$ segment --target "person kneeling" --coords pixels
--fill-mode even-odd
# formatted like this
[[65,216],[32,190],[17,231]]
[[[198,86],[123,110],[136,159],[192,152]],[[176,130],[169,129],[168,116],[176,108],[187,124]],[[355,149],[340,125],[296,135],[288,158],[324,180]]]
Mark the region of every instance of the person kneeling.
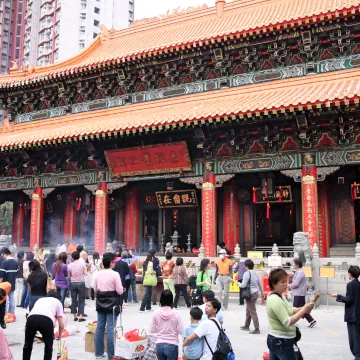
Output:
[[30,360],[35,336],[37,331],[39,331],[45,344],[44,356],[44,360],[51,360],[52,358],[54,335],[54,327],[57,319],[59,326],[59,338],[60,340],[64,327],[63,317],[64,317],[63,307],[60,301],[60,296],[56,289],[48,292],[46,297],[37,300],[27,319],[25,331],[25,341],[23,349],[23,360]]

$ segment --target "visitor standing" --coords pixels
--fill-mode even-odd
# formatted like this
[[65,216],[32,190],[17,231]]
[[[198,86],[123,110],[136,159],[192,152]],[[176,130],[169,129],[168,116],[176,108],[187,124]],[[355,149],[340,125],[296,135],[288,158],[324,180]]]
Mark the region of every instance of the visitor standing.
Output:
[[221,303],[216,299],[212,299],[206,303],[205,312],[208,318],[207,320],[201,322],[199,326],[195,330],[192,334],[191,334],[184,340],[183,345],[185,347],[192,343],[195,340],[199,338],[204,338],[204,342],[203,353],[200,359],[203,360],[212,360],[213,356],[212,354],[216,349],[218,339],[220,331],[221,325],[216,317],[221,308]]
[[210,267],[210,260],[208,259],[202,259],[200,263],[200,266],[196,281],[196,286],[200,287],[201,291],[209,290],[211,287],[211,279],[209,274],[208,271]]
[[[156,252],[154,249],[150,249],[148,253],[148,254],[153,256],[153,262],[152,260],[153,265],[153,269],[155,273],[157,278],[163,274],[161,274],[160,263],[160,262],[157,256],[156,258]],[[152,291],[152,297],[151,302],[152,300],[153,305],[157,305],[157,293],[156,291]]]
[[0,326],[4,329],[6,329],[6,324],[4,320],[5,314],[6,303],[6,299],[11,290],[11,284],[8,282],[2,282],[0,285]]
[[16,281],[16,277],[18,266],[17,262],[11,255],[11,251],[7,248],[3,248],[3,257],[4,259],[1,265],[0,270],[0,282],[9,282],[11,285],[11,289],[8,295],[6,303],[6,312],[13,314],[15,314],[15,297]]
[[161,264],[161,268],[163,280],[164,290],[165,290],[169,289],[172,293],[174,298],[175,296],[175,291],[173,275],[173,270],[175,266],[175,264],[172,260],[173,255],[172,252],[168,251],[165,256],[166,257],[166,261]]
[[177,307],[178,301],[181,294],[183,295],[187,306],[189,309],[191,306],[191,304],[189,295],[187,291],[187,284],[186,284],[188,276],[187,272],[183,264],[183,259],[181,258],[177,258],[176,261],[176,265],[173,271],[173,275],[175,290],[174,308],[176,309]]
[[60,300],[64,308],[64,305],[66,294],[68,290],[68,281],[67,277],[68,277],[67,254],[63,252],[59,254],[58,261],[52,265],[52,277],[55,281],[55,285],[58,292],[60,296]]
[[54,333],[54,328],[57,321],[59,326],[58,339],[60,341],[64,327],[64,315],[63,308],[59,299],[61,298],[56,290],[51,290],[45,297],[38,300],[29,315],[27,319],[25,330],[25,341],[23,349],[23,360],[30,360],[35,336],[38,331],[40,333],[45,344],[44,355],[44,360],[52,360]]
[[18,269],[16,275],[16,303],[17,307],[21,307],[22,296],[24,284],[23,269],[23,264],[25,260],[25,252],[20,250],[17,254],[17,259]]
[[227,257],[227,253],[225,249],[220,250],[219,259],[216,263],[216,270],[214,282],[214,286],[216,283],[218,296],[223,307],[225,311],[228,307],[229,295],[230,280],[232,277],[232,261]]
[[[99,271],[94,281],[94,290],[96,294],[96,309],[98,317],[97,327],[95,335],[95,353],[96,359],[102,359],[107,357],[110,360],[114,357],[114,327],[116,326],[117,318],[120,312],[120,297],[123,293],[123,288],[119,274],[115,271],[113,271],[114,265],[113,261],[115,257],[113,253],[104,253],[102,263],[104,269]],[[105,327],[107,332],[107,355],[104,351],[104,339]],[[115,307],[115,318],[114,320],[113,313]]]
[[55,264],[58,260],[54,251],[52,251],[49,255],[44,262],[44,269],[50,276],[52,273],[53,264]]
[[296,337],[296,323],[313,309],[314,303],[307,304],[300,308],[294,308],[287,300],[284,295],[288,287],[288,275],[284,269],[279,268],[271,271],[269,277],[269,286],[272,292],[267,299],[268,331],[267,345],[270,351],[270,360],[298,360],[299,356]]
[[129,265],[125,262],[120,259],[120,260],[115,262],[116,258],[115,258],[113,262],[115,265],[114,264],[114,269],[120,276],[121,281],[124,291],[123,290],[123,295],[121,299],[121,306],[125,306],[124,301],[126,301],[126,307],[127,305],[127,298],[126,283],[126,279],[129,275],[130,270],[129,269]]
[[[237,273],[237,281],[240,283],[242,283],[243,279],[243,277],[246,271],[245,267],[245,263],[244,261],[240,261],[236,267],[234,268],[234,272]],[[242,296],[242,289],[239,285],[239,305],[244,305],[244,300]]]
[[93,255],[92,260],[89,267],[88,272],[88,276],[90,280],[91,298],[93,301],[95,298],[95,294],[94,287],[95,277],[102,268],[102,262],[100,258],[100,256],[98,252],[94,252]]
[[34,258],[34,254],[31,252],[27,252],[25,257],[25,261],[23,263],[23,270],[24,284],[22,296],[21,305],[23,308],[27,308],[29,303],[29,291],[27,282],[29,274],[30,274],[29,264]]
[[124,299],[124,305],[127,306],[131,283],[131,279],[132,271],[131,266],[132,262],[136,260],[136,256],[135,258],[132,258],[130,254],[131,250],[128,250],[126,249],[122,251],[121,256],[121,261],[125,262],[128,265],[129,271],[128,275],[126,275],[125,280],[125,285],[126,291],[123,293],[125,294]]
[[78,321],[81,322],[85,321],[84,317],[85,297],[85,276],[87,275],[87,271],[86,267],[83,262],[79,261],[80,255],[78,251],[74,251],[72,255],[73,262],[68,265],[68,274],[70,277],[71,282],[70,285],[70,289],[72,302],[71,307],[71,312],[74,317],[74,321]]
[[173,301],[174,299],[171,290],[167,289],[162,292],[160,299],[160,308],[153,315],[150,328],[151,333],[157,333],[158,337],[156,343],[156,354],[158,360],[177,360],[179,352],[178,345],[178,337],[182,334],[183,328],[182,320],[180,315],[173,307]]
[[348,270],[348,277],[350,281],[347,285],[346,290],[346,297],[338,294],[332,294],[333,297],[336,297],[336,301],[340,302],[345,304],[345,315],[344,320],[347,324],[349,341],[351,352],[355,356],[355,360],[360,360],[360,281],[359,283],[360,270],[358,266],[350,266]]
[[[296,309],[304,306],[306,302],[305,300],[307,296],[307,283],[306,279],[305,274],[302,268],[303,265],[301,259],[295,259],[294,262],[295,273],[293,277],[292,282],[289,286],[293,296],[293,305]],[[310,314],[305,314],[304,318],[308,321],[310,329],[316,325],[316,322]]]
[[254,264],[252,260],[248,259],[245,262],[245,269],[246,271],[243,277],[243,281],[238,285],[243,289],[250,286],[250,297],[246,299],[246,314],[245,325],[240,329],[242,330],[249,331],[250,324],[252,319],[255,329],[252,331],[250,331],[250,334],[260,334],[259,322],[257,313],[256,308],[256,303],[258,299],[260,290],[262,297],[263,295],[263,289],[261,283],[260,278],[257,272],[253,270]]
[[30,274],[27,281],[30,295],[29,296],[29,310],[31,311],[37,301],[41,298],[46,296],[47,292],[47,281],[48,277],[46,272],[41,269],[40,261],[36,260],[31,260],[29,266]]
[[[144,313],[146,309],[147,312],[151,311],[151,304],[152,290],[153,286],[149,285],[144,285],[144,294],[141,305],[140,310],[141,313]],[[154,257],[150,251],[146,259],[143,264],[143,278],[145,278],[146,274],[155,275],[156,275],[153,265]]]

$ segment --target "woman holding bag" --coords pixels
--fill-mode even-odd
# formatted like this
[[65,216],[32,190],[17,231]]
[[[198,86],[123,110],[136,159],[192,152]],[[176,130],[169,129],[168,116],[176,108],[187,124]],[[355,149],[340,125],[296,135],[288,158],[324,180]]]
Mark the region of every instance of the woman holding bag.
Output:
[[141,304],[140,311],[142,314],[146,310],[147,312],[151,311],[151,304],[152,288],[156,286],[157,284],[157,279],[156,274],[154,270],[153,265],[154,256],[150,253],[149,254],[143,264],[143,273],[144,278],[143,282],[144,288],[144,296]]

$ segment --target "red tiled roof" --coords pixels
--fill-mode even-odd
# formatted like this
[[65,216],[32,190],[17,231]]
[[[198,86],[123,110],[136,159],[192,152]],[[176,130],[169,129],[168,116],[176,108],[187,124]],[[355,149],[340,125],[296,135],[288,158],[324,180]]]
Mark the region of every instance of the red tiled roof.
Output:
[[157,19],[119,31],[112,31],[106,36],[98,37],[90,47],[76,57],[60,63],[36,69],[32,74],[15,72],[0,79],[0,88],[19,86],[34,82],[80,72],[82,68],[99,67],[105,64],[125,62],[135,58],[146,57],[162,52],[183,47],[197,47],[202,44],[233,36],[250,36],[257,33],[272,31],[278,28],[289,27],[336,18],[340,16],[351,15],[359,13],[360,7],[360,0],[237,0],[226,4],[224,14],[221,18],[216,15],[216,8],[212,7],[165,18],[161,20]]
[[3,150],[9,147],[31,144],[43,144],[71,138],[81,139],[102,134],[123,134],[148,131],[174,127],[215,121],[220,118],[228,118],[231,122],[232,116],[246,117],[249,113],[258,116],[265,113],[274,111],[280,112],[286,109],[290,111],[319,105],[328,106],[329,104],[346,103],[350,101],[358,102],[360,95],[360,69],[352,69],[327,74],[315,75],[299,78],[289,79],[210,92],[125,106],[106,110],[96,111],[65,116],[42,121],[37,121],[21,124],[17,124],[11,129],[0,128],[0,145]]

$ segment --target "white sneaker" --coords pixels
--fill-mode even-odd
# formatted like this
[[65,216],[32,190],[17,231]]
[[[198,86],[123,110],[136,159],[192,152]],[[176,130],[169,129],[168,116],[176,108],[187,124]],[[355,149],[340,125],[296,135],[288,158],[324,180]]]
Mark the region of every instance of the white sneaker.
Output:
[[146,310],[146,312],[150,312],[154,310],[151,309],[150,310]]
[[140,310],[140,313],[145,313],[145,310]]
[[108,358],[108,356],[106,352],[104,354],[100,356],[96,356],[95,359],[101,359]]
[[129,304],[124,302],[122,306],[124,307],[129,306],[127,305]]

